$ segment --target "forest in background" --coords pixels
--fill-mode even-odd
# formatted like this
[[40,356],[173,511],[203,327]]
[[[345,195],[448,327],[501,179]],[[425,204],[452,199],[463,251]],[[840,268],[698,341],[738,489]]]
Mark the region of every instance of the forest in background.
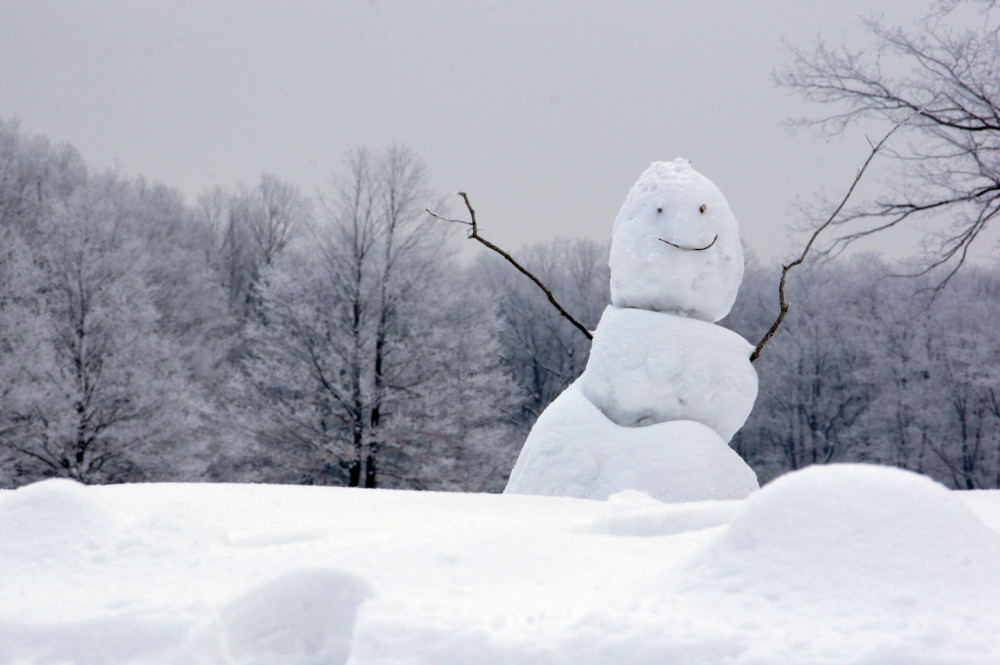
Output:
[[[271,174],[238,191],[209,190],[192,206],[167,186],[90,169],[75,149],[24,133],[13,121],[0,121],[0,486],[13,487],[54,475],[87,482],[186,481],[270,482],[499,492],[535,417],[586,365],[589,342],[551,307],[542,293],[494,254],[461,261],[449,239],[459,232],[423,212],[434,199],[420,158],[401,147],[349,153],[324,191],[312,197]],[[872,462],[915,470],[959,489],[1000,488],[1000,270],[967,265],[933,301],[920,280],[887,277],[894,267],[871,255],[812,265],[790,275],[788,290],[793,309],[757,363],[761,390],[752,415],[731,443],[765,482],[791,469],[828,462]],[[592,330],[608,301],[607,244],[567,239],[523,248],[514,254],[549,286],[564,306]],[[736,306],[722,323],[756,343],[777,313],[777,273],[750,259]]]

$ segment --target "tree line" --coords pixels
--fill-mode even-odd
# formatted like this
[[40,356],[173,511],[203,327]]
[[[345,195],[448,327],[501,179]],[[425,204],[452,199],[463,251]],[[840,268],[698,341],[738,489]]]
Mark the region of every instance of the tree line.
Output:
[[428,200],[426,171],[418,158],[397,146],[376,154],[361,149],[349,154],[325,193],[312,198],[271,174],[252,187],[205,192],[192,207],[174,190],[155,183],[92,171],[71,146],[53,145],[7,121],[0,128],[0,479],[6,487],[57,474],[90,483],[148,480],[227,480],[460,489],[496,489],[517,446],[519,389],[499,353],[500,314],[445,241],[444,232],[422,212]]
[[[784,472],[817,463],[856,462],[886,464],[926,474],[955,489],[1000,488],[1000,346],[996,343],[1000,322],[1000,273],[995,266],[967,266],[934,298],[939,283],[929,275],[919,279],[895,277],[897,266],[888,265],[875,256],[865,255],[818,265],[790,278],[789,297],[795,299],[784,325],[755,365],[761,383],[755,409],[732,443],[765,482]],[[723,323],[753,339],[767,318],[762,312],[773,306],[773,276],[752,265],[734,310]]]
[[[586,365],[589,343],[530,282],[494,254],[463,261],[448,240],[456,230],[423,213],[433,196],[422,161],[403,147],[349,153],[325,190],[311,197],[271,174],[235,191],[209,190],[192,206],[168,186],[91,170],[73,148],[27,134],[10,121],[0,123],[0,484],[12,487],[53,475],[94,483],[162,480],[270,482],[479,491],[500,491],[535,417]],[[1000,276],[995,270],[967,270],[933,301],[920,294],[921,282],[886,278],[892,267],[869,257],[831,262],[789,278],[792,312],[756,365],[761,384],[757,406],[733,444],[764,480],[809,464],[848,461],[878,462],[920,471],[958,488],[1000,487],[1000,397],[995,393]],[[607,244],[578,240],[534,244],[516,255],[585,326],[594,329],[608,298]],[[735,309],[723,323],[754,341],[773,319],[775,273],[751,261]]]

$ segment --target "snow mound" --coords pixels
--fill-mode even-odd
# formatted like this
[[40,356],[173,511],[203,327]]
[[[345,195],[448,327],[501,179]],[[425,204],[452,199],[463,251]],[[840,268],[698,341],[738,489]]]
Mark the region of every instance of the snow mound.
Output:
[[358,608],[371,594],[367,584],[358,577],[336,570],[317,569],[293,571],[253,589],[230,603],[221,614],[220,631],[228,656],[235,662],[250,665],[344,665],[351,651],[351,640]]
[[60,557],[66,550],[97,547],[106,541],[108,535],[117,525],[107,505],[80,483],[64,479],[51,479],[31,484],[14,492],[5,493],[0,501],[0,556],[15,555],[27,549],[37,558]]
[[587,367],[581,378],[582,393],[612,421],[626,427],[643,426],[675,420],[694,420],[709,426],[725,441],[729,441],[750,415],[758,390],[757,375],[749,360],[753,346],[736,333],[715,324],[662,313],[608,306],[595,332]]
[[862,465],[814,466],[779,478],[750,497],[743,508],[694,562],[674,572],[673,580],[690,611],[727,627],[727,639],[739,647],[744,662],[791,663],[860,663],[886,665],[925,663],[1000,663],[1000,535],[980,521],[957,494],[923,476],[891,468]]
[[[865,465],[814,466],[778,479],[748,499],[745,508],[737,514],[712,552],[719,573],[739,573],[754,569],[776,573],[772,580],[783,580],[803,591],[806,580],[812,588],[838,587],[849,578],[865,595],[880,593],[891,586],[922,587],[983,573],[975,569],[976,552],[1000,551],[1000,536],[980,521],[956,495],[927,477],[893,468]],[[1000,579],[992,573],[985,578]]]
[[727,314],[734,303],[744,270],[743,252],[737,222],[725,198],[713,183],[693,169],[687,160],[676,159],[671,162],[654,162],[640,177],[630,191],[614,223],[609,264],[611,271],[611,301],[616,306],[675,313],[711,322],[717,321]]
[[526,440],[504,493],[578,497],[602,500],[628,489],[641,491],[660,501],[673,502],[742,499],[758,488],[756,475],[734,451],[708,426],[689,420],[680,420],[633,428],[622,427],[611,421],[585,397],[579,380],[570,386],[541,414]]

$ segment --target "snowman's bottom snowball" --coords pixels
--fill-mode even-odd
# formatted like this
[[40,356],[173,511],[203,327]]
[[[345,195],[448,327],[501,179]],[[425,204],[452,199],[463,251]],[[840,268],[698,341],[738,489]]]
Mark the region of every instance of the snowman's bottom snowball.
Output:
[[584,396],[578,380],[566,389],[541,415],[527,438],[504,493],[551,495],[603,500],[611,495],[628,489],[643,491],[662,502],[743,499],[759,487],[755,473],[714,431],[698,422],[681,420],[640,427],[622,427],[611,421]]

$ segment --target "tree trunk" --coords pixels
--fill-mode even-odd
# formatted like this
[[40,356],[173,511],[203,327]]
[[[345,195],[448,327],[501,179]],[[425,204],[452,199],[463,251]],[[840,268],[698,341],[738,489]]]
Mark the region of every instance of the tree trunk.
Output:
[[376,455],[373,447],[366,458],[365,473],[365,482],[364,487],[369,488],[376,488],[376,475],[377,471],[376,462]]

